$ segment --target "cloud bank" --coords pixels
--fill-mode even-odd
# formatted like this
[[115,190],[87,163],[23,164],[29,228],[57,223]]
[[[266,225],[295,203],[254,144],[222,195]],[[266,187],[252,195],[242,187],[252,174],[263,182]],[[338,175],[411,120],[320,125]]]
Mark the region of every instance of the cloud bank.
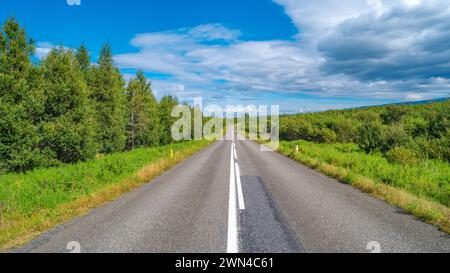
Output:
[[242,40],[240,31],[218,24],[210,24],[155,33],[138,34],[129,42],[139,51],[115,56],[116,63],[123,69],[143,69],[147,72],[165,77],[154,81],[154,86],[160,93],[171,92],[183,98],[197,94],[219,102],[253,101],[267,92],[281,94],[305,94],[324,97],[353,97],[367,99],[413,100],[450,96],[450,2],[445,0],[398,0],[384,1],[378,0],[320,1],[298,0],[274,0],[282,6],[298,30],[298,34],[290,40],[270,40],[262,41]]

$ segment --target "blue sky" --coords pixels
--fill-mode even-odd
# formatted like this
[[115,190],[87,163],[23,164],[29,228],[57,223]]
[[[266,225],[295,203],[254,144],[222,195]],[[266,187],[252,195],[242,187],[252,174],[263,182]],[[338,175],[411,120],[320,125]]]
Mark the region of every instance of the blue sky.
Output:
[[143,69],[152,83],[156,95],[174,94],[184,101],[191,102],[194,96],[202,96],[205,103],[242,105],[255,104],[280,104],[282,112],[299,112],[445,97],[450,96],[450,0],[350,0],[346,1],[330,0],[194,0],[190,1],[170,0],[131,0],[125,1],[81,0],[81,6],[69,6],[65,0],[49,0],[33,1],[25,0],[1,1],[0,17],[2,21],[14,14],[37,44],[37,56],[42,59],[53,46],[61,45],[74,49],[82,42],[88,47],[95,61],[102,43],[109,42],[112,46],[115,60],[128,80],[137,69]]

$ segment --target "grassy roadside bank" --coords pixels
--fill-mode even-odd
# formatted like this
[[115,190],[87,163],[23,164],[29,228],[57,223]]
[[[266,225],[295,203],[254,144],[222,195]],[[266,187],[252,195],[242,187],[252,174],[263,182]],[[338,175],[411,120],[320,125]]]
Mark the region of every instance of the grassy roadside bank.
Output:
[[0,176],[0,251],[23,245],[37,236],[59,224],[86,213],[90,210],[116,198],[125,193],[148,182],[163,172],[211,143],[207,141],[194,141],[161,147],[135,150],[129,152],[113,154],[92,161],[48,169],[41,169],[23,174],[9,174]]
[[392,205],[400,207],[405,211],[428,223],[436,226],[443,231],[450,234],[450,167],[448,163],[432,160],[427,160],[414,166],[394,164],[390,163],[381,156],[367,154],[359,150],[357,146],[352,144],[320,144],[304,141],[294,141],[290,142],[281,142],[278,152],[287,156],[301,163],[348,184],[385,201]]

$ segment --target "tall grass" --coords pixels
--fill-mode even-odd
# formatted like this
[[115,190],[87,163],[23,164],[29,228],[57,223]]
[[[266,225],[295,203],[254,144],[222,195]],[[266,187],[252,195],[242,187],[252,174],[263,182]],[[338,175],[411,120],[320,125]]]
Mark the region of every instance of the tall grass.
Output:
[[299,151],[305,155],[316,159],[334,166],[341,167],[371,179],[377,183],[381,183],[404,189],[413,194],[431,199],[449,207],[450,205],[450,165],[446,162],[434,160],[427,160],[415,165],[409,165],[393,164],[387,161],[387,159],[380,155],[369,155],[359,150],[356,144],[317,144],[304,141],[282,142],[282,152],[285,153],[294,149],[297,144],[299,147]]
[[351,144],[319,144],[306,141],[280,142],[279,152],[320,171],[341,181],[352,185],[375,196],[385,200],[391,204],[398,206],[418,217],[440,228],[450,234],[450,165],[446,162],[435,160],[426,160],[414,165],[404,165],[391,163],[381,155],[375,154],[367,154],[359,149],[357,145]]
[[209,144],[209,141],[192,141],[183,143],[154,148],[138,149],[128,152],[109,155],[92,161],[63,166],[58,168],[40,169],[22,174],[8,174],[0,176],[0,249],[20,244],[59,223],[65,221],[107,201],[111,200],[139,185],[146,182],[166,169]]

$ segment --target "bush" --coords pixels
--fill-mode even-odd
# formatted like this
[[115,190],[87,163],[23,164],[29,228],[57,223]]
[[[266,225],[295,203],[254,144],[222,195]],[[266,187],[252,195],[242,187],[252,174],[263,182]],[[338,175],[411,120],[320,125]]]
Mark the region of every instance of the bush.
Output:
[[428,131],[428,135],[432,138],[439,138],[444,137],[446,133],[448,128],[450,128],[450,107],[449,107],[445,105],[437,105],[433,110],[428,113],[428,124],[429,122]]
[[285,119],[282,119],[280,126],[280,138],[284,140],[291,140],[289,141],[301,139],[306,140],[313,140],[314,134],[314,129],[312,125],[308,121],[301,119],[296,119],[289,118]]
[[418,160],[415,154],[415,153],[408,149],[400,147],[395,147],[388,152],[386,153],[386,157],[390,163],[394,163],[404,165],[416,165],[418,164]]
[[407,114],[408,110],[404,105],[390,105],[385,108],[385,112],[379,116],[382,119],[383,123],[390,125],[390,124],[399,123],[406,114]]
[[367,153],[374,152],[382,146],[383,140],[383,128],[381,124],[377,122],[369,122],[371,123],[366,123],[362,125],[358,128],[358,136],[357,143],[360,147],[363,150]]
[[450,162],[450,130],[448,130],[447,135],[439,139],[434,139],[429,142],[428,149],[428,153],[430,158],[441,159]]
[[289,118],[291,119],[284,119],[280,124],[280,138],[284,140],[288,140],[290,141],[298,139],[298,135],[296,131],[297,126],[295,125],[297,124],[296,120]]
[[327,128],[322,128],[324,129],[317,129],[315,132],[314,137],[314,141],[320,143],[335,143],[337,139],[336,133],[334,131]]
[[384,153],[385,153],[392,149],[396,147],[404,146],[408,141],[409,138],[404,128],[401,124],[397,124],[386,127],[383,137],[384,140],[382,145],[379,149]]
[[367,110],[363,110],[363,111],[358,112],[355,114],[355,118],[360,121],[364,123],[367,123],[374,122],[380,119],[380,117],[378,113],[371,111]]
[[412,117],[405,119],[403,123],[406,131],[407,131],[408,135],[409,135],[415,138],[416,137],[426,137],[427,135],[428,124],[427,120],[423,117]]
[[351,143],[355,141],[357,139],[355,127],[356,129],[357,127],[355,120],[350,119],[343,117],[338,117],[334,122],[331,129],[335,132],[336,132],[337,141],[341,143]]

